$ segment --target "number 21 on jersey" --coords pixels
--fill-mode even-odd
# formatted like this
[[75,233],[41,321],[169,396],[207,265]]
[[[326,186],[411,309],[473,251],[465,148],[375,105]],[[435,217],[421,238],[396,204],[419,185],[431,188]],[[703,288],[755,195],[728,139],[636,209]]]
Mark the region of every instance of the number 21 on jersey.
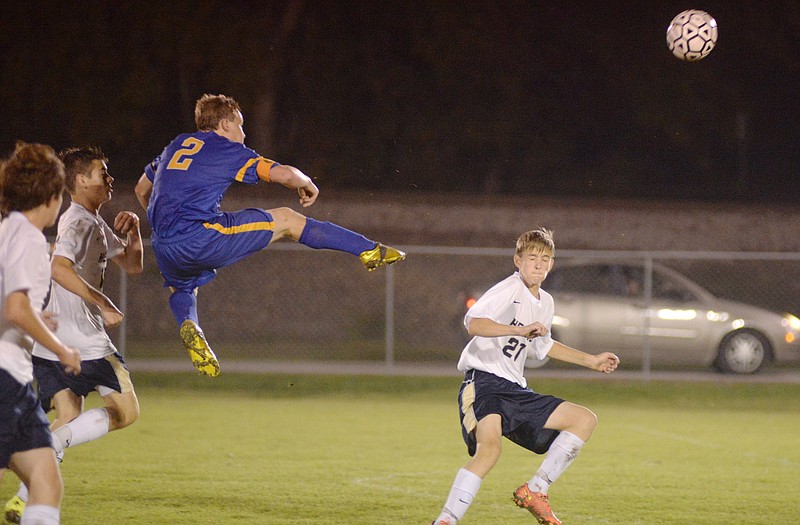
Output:
[[194,137],[189,137],[181,143],[182,148],[176,151],[171,158],[167,166],[167,169],[181,170],[187,170],[192,162],[193,159],[191,157],[200,151],[204,145],[204,142]]
[[516,361],[522,351],[526,346],[526,344],[513,337],[508,340],[507,344],[503,347],[502,351],[505,356],[512,359],[512,360]]

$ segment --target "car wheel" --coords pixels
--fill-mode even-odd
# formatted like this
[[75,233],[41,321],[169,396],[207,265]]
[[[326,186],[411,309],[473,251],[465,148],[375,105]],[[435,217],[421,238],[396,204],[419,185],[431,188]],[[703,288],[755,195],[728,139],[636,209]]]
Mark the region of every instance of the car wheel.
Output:
[[743,374],[754,373],[760,370],[769,360],[771,356],[771,347],[766,338],[759,332],[747,329],[732,332],[726,335],[720,344],[716,365],[722,371]]

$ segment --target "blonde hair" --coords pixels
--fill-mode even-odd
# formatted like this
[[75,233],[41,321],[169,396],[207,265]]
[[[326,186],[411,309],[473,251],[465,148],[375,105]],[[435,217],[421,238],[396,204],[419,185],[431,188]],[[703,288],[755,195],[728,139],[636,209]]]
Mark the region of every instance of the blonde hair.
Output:
[[550,252],[551,255],[555,255],[555,247],[553,239],[553,232],[543,227],[539,227],[521,234],[516,241],[516,254],[521,255],[527,252]]
[[231,121],[235,120],[237,112],[241,111],[239,104],[231,97],[223,95],[218,95],[204,94],[201,98],[197,100],[195,108],[195,123],[199,131],[210,131],[215,130],[223,119],[227,119]]

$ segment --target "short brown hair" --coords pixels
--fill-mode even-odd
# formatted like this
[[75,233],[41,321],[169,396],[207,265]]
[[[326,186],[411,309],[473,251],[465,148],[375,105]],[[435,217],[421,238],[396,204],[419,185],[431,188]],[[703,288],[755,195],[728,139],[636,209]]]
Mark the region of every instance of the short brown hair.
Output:
[[550,252],[550,255],[555,255],[555,249],[552,230],[541,227],[537,228],[526,232],[519,236],[516,243],[516,254],[521,255],[529,251],[538,252]]
[[14,211],[28,211],[48,202],[63,193],[65,186],[65,177],[63,164],[51,147],[46,145],[19,141],[16,144],[14,152],[0,164],[0,212],[5,216]]
[[63,150],[58,154],[64,165],[66,180],[66,189],[73,196],[76,188],[76,176],[80,173],[87,174],[91,167],[92,161],[97,160],[107,163],[108,159],[99,147],[87,146],[80,148],[70,148]]
[[223,95],[218,95],[204,94],[201,98],[197,100],[195,108],[195,123],[199,131],[208,131],[215,130],[223,119],[234,120],[237,112],[241,112],[239,104],[233,98]]

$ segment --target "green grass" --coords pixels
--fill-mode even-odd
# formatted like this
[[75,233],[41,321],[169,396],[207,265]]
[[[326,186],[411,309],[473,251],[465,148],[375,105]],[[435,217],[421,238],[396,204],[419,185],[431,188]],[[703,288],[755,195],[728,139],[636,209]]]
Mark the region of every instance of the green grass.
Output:
[[[352,377],[224,374],[213,381],[188,374],[139,374],[135,378],[143,415],[134,426],[68,451],[62,469],[66,490],[61,516],[63,524],[427,524],[438,514],[457,470],[468,459],[460,435],[455,398],[460,381],[456,378]],[[586,405],[598,414],[601,424],[579,458],[551,489],[551,502],[564,523],[667,524],[796,523],[800,514],[800,385],[628,383],[605,379],[593,381],[556,380],[536,381],[535,388]],[[497,467],[488,476],[462,524],[534,524],[530,515],[512,505],[510,492],[534,473],[541,458],[507,442]],[[3,501],[16,490],[16,478],[8,472],[0,488]]]

